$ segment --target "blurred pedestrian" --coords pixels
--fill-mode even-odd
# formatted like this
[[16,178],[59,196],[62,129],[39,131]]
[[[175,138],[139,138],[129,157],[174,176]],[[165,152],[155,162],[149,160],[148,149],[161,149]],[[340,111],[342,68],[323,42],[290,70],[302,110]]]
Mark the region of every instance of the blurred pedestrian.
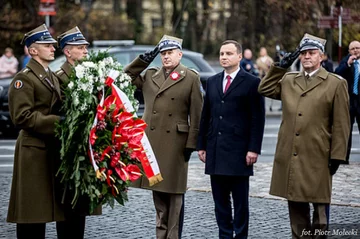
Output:
[[[262,78],[264,77],[269,70],[272,63],[273,63],[273,59],[267,54],[267,50],[265,47],[261,47],[260,49],[259,56],[256,61],[256,64],[258,68],[259,72],[259,77]],[[272,111],[273,111],[273,107],[272,109],[273,104],[273,100],[270,100],[269,110]]]
[[[242,56],[242,47],[237,41],[227,40],[221,44],[219,60],[224,70],[208,79],[207,83],[204,106],[202,112],[200,128],[197,146],[199,159],[205,163],[205,173],[210,175],[212,193],[215,205],[215,214],[219,230],[219,238],[247,238],[249,221],[249,176],[253,176],[253,166],[256,162],[261,151],[261,146],[263,137],[265,118],[264,99],[257,91],[260,79],[247,73],[239,66]],[[230,195],[232,197],[234,212],[233,216]]]
[[[158,162],[163,181],[151,187],[146,178],[142,178],[137,182],[142,188],[153,190],[153,199],[156,211],[156,239],[176,239],[181,237],[184,214],[184,195],[186,191],[188,167],[191,152],[195,150],[203,98],[201,91],[201,85],[198,73],[186,67],[180,63],[182,56],[182,39],[165,35],[154,50],[142,54],[129,64],[125,69],[132,79],[134,84],[144,92],[145,110],[143,118],[148,125],[146,132]],[[162,63],[162,68],[153,67],[146,69],[160,51]],[[140,75],[144,69],[146,73]]]
[[331,59],[329,54],[328,53],[324,53],[324,57],[321,63],[321,66],[326,70],[331,73],[335,72],[334,71],[333,67],[333,63]]
[[[76,205],[73,209],[71,203],[74,193],[70,189],[63,185],[59,186],[65,197],[62,197],[62,202],[64,207],[65,217],[66,221],[58,223],[57,232],[62,238],[67,238],[80,239],[84,238],[86,216],[89,215],[89,201],[86,199],[80,196]],[[65,87],[69,80],[73,68],[77,62],[86,58],[88,52],[87,48],[89,44],[77,26],[71,29],[61,34],[57,37],[58,45],[63,52],[66,58],[66,60],[59,71],[58,69],[55,74],[58,78],[62,88]],[[92,215],[101,215],[101,206],[99,206]]]
[[24,53],[20,58],[20,69],[18,70],[24,69],[22,68],[26,68],[25,67],[31,58],[30,54],[29,54],[27,46],[24,46]]
[[29,53],[32,57],[24,69],[15,76],[9,87],[9,110],[12,121],[17,128],[21,129],[16,142],[12,183],[7,222],[17,223],[16,228],[17,238],[45,238],[46,224],[48,222],[64,220],[64,215],[60,205],[56,199],[55,183],[55,164],[56,154],[54,145],[55,139],[55,123],[61,119],[57,111],[60,105],[60,88],[58,80],[48,67],[49,63],[54,60],[55,49],[53,45],[57,42],[52,37],[44,24],[25,34],[22,41],[29,49]]
[[257,65],[259,72],[259,77],[262,78],[264,77],[269,70],[272,63],[273,63],[273,59],[267,54],[267,51],[265,47],[261,47],[260,49],[259,56],[256,61],[256,65]]
[[4,54],[0,57],[0,78],[5,78],[14,76],[17,72],[18,68],[18,61],[14,55],[13,56],[13,51],[11,48],[7,47],[5,50]]
[[240,62],[240,67],[249,73],[255,76],[258,76],[258,71],[253,62],[252,57],[252,51],[249,49],[245,49],[244,52],[243,57]]
[[[283,112],[282,119],[275,156],[270,190],[270,194],[288,199],[289,214],[292,234],[292,238],[327,238],[319,232],[327,233],[329,221],[329,211],[332,188],[332,177],[336,172],[341,161],[345,160],[346,154],[348,135],[350,131],[349,106],[349,100],[346,81],[334,74],[328,72],[321,67],[321,61],[323,57],[326,40],[310,35],[306,33],[295,52],[286,54],[280,63],[272,66],[268,74],[262,80],[259,87],[259,92],[266,97],[281,100],[283,104]],[[287,73],[287,70],[299,55],[304,71]],[[312,203],[314,209],[311,223],[309,203]],[[304,235],[304,231],[314,234],[316,229],[319,236],[312,236]]]
[[360,41],[352,41],[349,45],[349,54],[342,59],[338,67],[336,68],[335,73],[345,78],[348,84],[348,92],[350,99],[350,127],[351,125],[349,136],[348,146],[347,151],[346,160],[343,164],[349,164],[349,160],[351,151],[352,143],[352,131],[355,120],[357,121],[358,129],[360,134],[360,99],[359,88],[360,60]]

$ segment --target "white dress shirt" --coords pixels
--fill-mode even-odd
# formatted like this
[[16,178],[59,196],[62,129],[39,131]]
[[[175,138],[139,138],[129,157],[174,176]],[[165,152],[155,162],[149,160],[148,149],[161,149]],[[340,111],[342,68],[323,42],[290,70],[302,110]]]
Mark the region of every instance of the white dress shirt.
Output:
[[231,79],[231,83],[232,83],[237,74],[240,70],[240,66],[237,70],[230,74],[228,74],[224,71],[224,76],[222,84],[223,93],[224,92],[227,81],[227,78],[225,78],[229,75],[230,75]]

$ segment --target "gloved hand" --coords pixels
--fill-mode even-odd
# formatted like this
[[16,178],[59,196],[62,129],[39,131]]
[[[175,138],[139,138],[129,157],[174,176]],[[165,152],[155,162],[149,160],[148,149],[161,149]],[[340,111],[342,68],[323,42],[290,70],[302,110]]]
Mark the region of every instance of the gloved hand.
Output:
[[335,174],[338,169],[341,162],[340,160],[332,159],[330,159],[329,162],[329,168],[330,174],[331,176]]
[[147,51],[143,54],[142,54],[138,57],[144,61],[148,63],[151,63],[155,58],[158,54],[160,52],[159,45],[158,45],[151,51]]
[[190,159],[191,155],[194,150],[194,149],[189,148],[185,148],[184,151],[184,156],[185,162],[188,162]]
[[298,57],[300,54],[300,48],[298,47],[294,52],[290,53],[286,53],[280,62],[278,66],[285,69],[289,68],[292,64]]

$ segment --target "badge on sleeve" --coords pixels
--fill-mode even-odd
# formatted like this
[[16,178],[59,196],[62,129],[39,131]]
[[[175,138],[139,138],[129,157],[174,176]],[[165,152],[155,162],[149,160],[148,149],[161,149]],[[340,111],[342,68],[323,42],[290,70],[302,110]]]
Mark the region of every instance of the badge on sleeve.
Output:
[[14,88],[17,89],[21,89],[23,86],[23,82],[20,80],[16,80],[14,83]]

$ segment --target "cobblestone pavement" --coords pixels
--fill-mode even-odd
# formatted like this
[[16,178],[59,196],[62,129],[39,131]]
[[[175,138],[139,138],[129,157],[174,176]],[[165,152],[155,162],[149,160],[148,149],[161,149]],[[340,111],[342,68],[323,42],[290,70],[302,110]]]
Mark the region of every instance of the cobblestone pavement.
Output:
[[[155,212],[150,191],[137,189],[129,189],[129,200],[124,207],[118,206],[112,209],[108,207],[104,208],[102,216],[95,216],[87,217],[86,232],[85,238],[120,239],[155,238]],[[287,207],[287,201],[268,195],[272,167],[271,163],[257,163],[255,167],[255,176],[250,179],[250,215],[249,238],[291,238]],[[345,236],[333,236],[329,238],[360,238],[360,164],[351,164],[346,166],[341,166],[333,181],[333,203],[330,214],[331,234],[354,233],[359,235]],[[209,176],[204,175],[204,164],[195,162],[190,164],[188,190],[185,201],[185,219],[183,237],[187,239],[217,238],[217,227],[214,214],[214,207],[209,184]],[[0,179],[0,238],[15,238],[15,225],[4,222],[6,218],[11,179],[11,175],[3,175]],[[47,238],[56,238],[54,222],[47,225]]]

